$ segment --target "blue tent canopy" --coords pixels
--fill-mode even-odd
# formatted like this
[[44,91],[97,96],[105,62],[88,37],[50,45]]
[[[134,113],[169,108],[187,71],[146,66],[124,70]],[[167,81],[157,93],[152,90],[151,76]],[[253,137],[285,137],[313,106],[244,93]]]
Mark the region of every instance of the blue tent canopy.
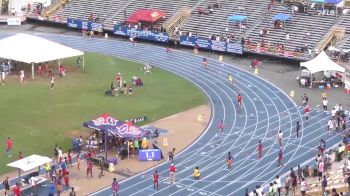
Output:
[[228,22],[242,22],[246,20],[247,20],[247,16],[237,15],[233,15],[228,17]]
[[324,0],[313,0],[310,2],[315,3],[324,3],[326,1]]
[[276,14],[273,18],[273,20],[285,21],[289,19],[290,17],[290,15],[286,14]]
[[116,119],[107,114],[104,114],[93,120],[88,121],[83,123],[83,127],[84,125],[85,127],[99,131],[107,131],[115,129],[116,126],[123,124],[123,122]]
[[325,3],[332,4],[338,4],[343,0],[325,0]]

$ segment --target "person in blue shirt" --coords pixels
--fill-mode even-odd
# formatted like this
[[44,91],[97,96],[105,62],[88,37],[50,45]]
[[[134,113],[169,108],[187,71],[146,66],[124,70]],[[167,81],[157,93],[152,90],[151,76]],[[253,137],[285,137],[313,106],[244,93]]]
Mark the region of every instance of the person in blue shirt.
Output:
[[64,177],[67,173],[67,166],[65,162],[63,161],[61,164],[62,174]]
[[49,187],[49,189],[48,196],[54,196],[54,195],[56,192],[56,186],[52,181]]

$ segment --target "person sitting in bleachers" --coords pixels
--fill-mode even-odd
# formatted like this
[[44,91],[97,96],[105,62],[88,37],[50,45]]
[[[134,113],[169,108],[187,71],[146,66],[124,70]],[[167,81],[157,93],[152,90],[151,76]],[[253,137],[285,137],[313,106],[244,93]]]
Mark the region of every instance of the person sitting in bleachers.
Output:
[[198,14],[201,15],[208,15],[208,14],[203,8],[199,7],[198,10]]
[[89,22],[92,22],[94,19],[93,13],[91,13],[89,17]]
[[220,0],[215,0],[215,3],[213,5],[214,8],[221,8],[222,7],[220,2],[218,1]]

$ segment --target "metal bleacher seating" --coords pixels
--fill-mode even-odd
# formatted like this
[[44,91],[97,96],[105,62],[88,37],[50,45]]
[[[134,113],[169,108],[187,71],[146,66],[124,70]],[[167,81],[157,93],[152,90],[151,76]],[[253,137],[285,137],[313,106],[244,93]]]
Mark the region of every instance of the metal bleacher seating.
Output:
[[[234,33],[236,39],[237,38],[247,31],[248,31],[250,27],[254,26],[257,20],[267,11],[268,7],[270,1],[264,0],[228,0],[224,1],[218,1],[223,5],[219,8],[214,8],[213,14],[205,15],[199,15],[197,9],[194,10],[192,16],[185,23],[180,26],[183,32],[187,32],[197,33],[198,36],[207,38],[212,35],[230,34]],[[246,29],[241,29],[238,27],[239,23],[227,23],[227,18],[232,15],[240,15],[247,16],[248,20],[249,21],[241,23],[246,26]],[[210,1],[208,0],[203,0],[198,6],[198,8],[202,8],[209,12],[208,8]]]
[[[335,15],[311,15],[304,13],[298,13],[292,14],[291,8],[280,6],[282,5],[277,5],[272,7],[270,11],[266,15],[264,21],[261,23],[254,29],[245,36],[251,38],[253,42],[260,42],[262,39],[266,42],[270,42],[270,44],[283,44],[286,50],[293,51],[297,48],[304,47],[306,43],[309,49],[313,49],[316,45],[330,29],[335,23],[337,19]],[[280,13],[288,14],[292,16],[289,20],[285,22],[285,27],[282,29],[275,29],[274,26],[273,16]],[[269,31],[269,34],[263,37],[259,37],[259,31],[265,28]],[[290,35],[289,40],[286,39],[287,32]],[[307,33],[311,33],[309,37],[306,37]]]
[[[191,7],[197,2],[194,0],[164,0],[160,1],[148,0],[111,0],[113,1],[97,0],[92,1],[90,0],[73,0],[66,5],[64,9],[59,10],[56,14],[64,19],[68,17],[87,20],[92,12],[95,18],[98,14],[100,17],[100,21],[102,21],[108,29],[112,29],[115,23],[120,23],[124,22],[127,17],[131,15],[135,11],[142,8],[147,9],[159,9],[166,12],[166,18],[168,18],[178,10],[183,7]],[[157,23],[160,24],[166,20],[162,20]]]
[[346,32],[345,32],[346,34],[344,39],[339,43],[338,48],[342,49],[346,49],[349,50],[350,48],[350,15],[344,15],[342,16],[341,17],[339,22],[339,26],[341,26],[345,27]]

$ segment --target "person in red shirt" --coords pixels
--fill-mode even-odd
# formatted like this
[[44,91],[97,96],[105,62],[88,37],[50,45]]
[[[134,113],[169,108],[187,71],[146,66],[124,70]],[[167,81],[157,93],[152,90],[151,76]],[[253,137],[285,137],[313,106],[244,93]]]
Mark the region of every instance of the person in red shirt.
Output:
[[239,106],[242,107],[242,96],[239,94],[238,93],[237,99]]
[[49,66],[47,62],[45,65],[45,73],[48,78],[49,76]]
[[71,148],[68,152],[68,161],[67,166],[70,165],[68,166],[73,167],[72,162],[72,151]]
[[306,120],[310,119],[309,118],[310,108],[308,104],[307,106],[306,104],[305,109],[304,115]]
[[257,147],[258,155],[258,159],[261,160],[262,156],[263,149],[263,145],[262,145],[261,141],[259,141],[258,148]]
[[8,137],[7,142],[6,140],[7,148],[6,150],[8,154],[8,157],[11,157],[12,156],[12,152],[13,142],[11,138],[12,137]]
[[166,53],[171,53],[171,49],[168,47],[166,47]]
[[38,76],[42,77],[42,69],[41,64],[39,64],[38,69]]
[[175,183],[176,175],[176,168],[173,163],[172,163],[169,170],[170,170],[170,174],[169,179],[170,179],[170,183],[173,184]]
[[119,72],[116,76],[116,80],[118,83],[118,85],[121,79],[121,74]]
[[284,166],[283,161],[283,155],[282,150],[281,148],[278,154],[278,162],[277,166],[279,167],[280,166]]
[[69,176],[68,178],[69,172],[67,172],[65,176],[64,174],[64,181],[66,188],[67,191],[69,188]]
[[17,182],[14,188],[13,187],[13,192],[15,196],[20,196],[21,195],[21,191],[19,183]]
[[154,189],[159,190],[159,175],[156,169],[154,173],[153,172],[153,177]]

